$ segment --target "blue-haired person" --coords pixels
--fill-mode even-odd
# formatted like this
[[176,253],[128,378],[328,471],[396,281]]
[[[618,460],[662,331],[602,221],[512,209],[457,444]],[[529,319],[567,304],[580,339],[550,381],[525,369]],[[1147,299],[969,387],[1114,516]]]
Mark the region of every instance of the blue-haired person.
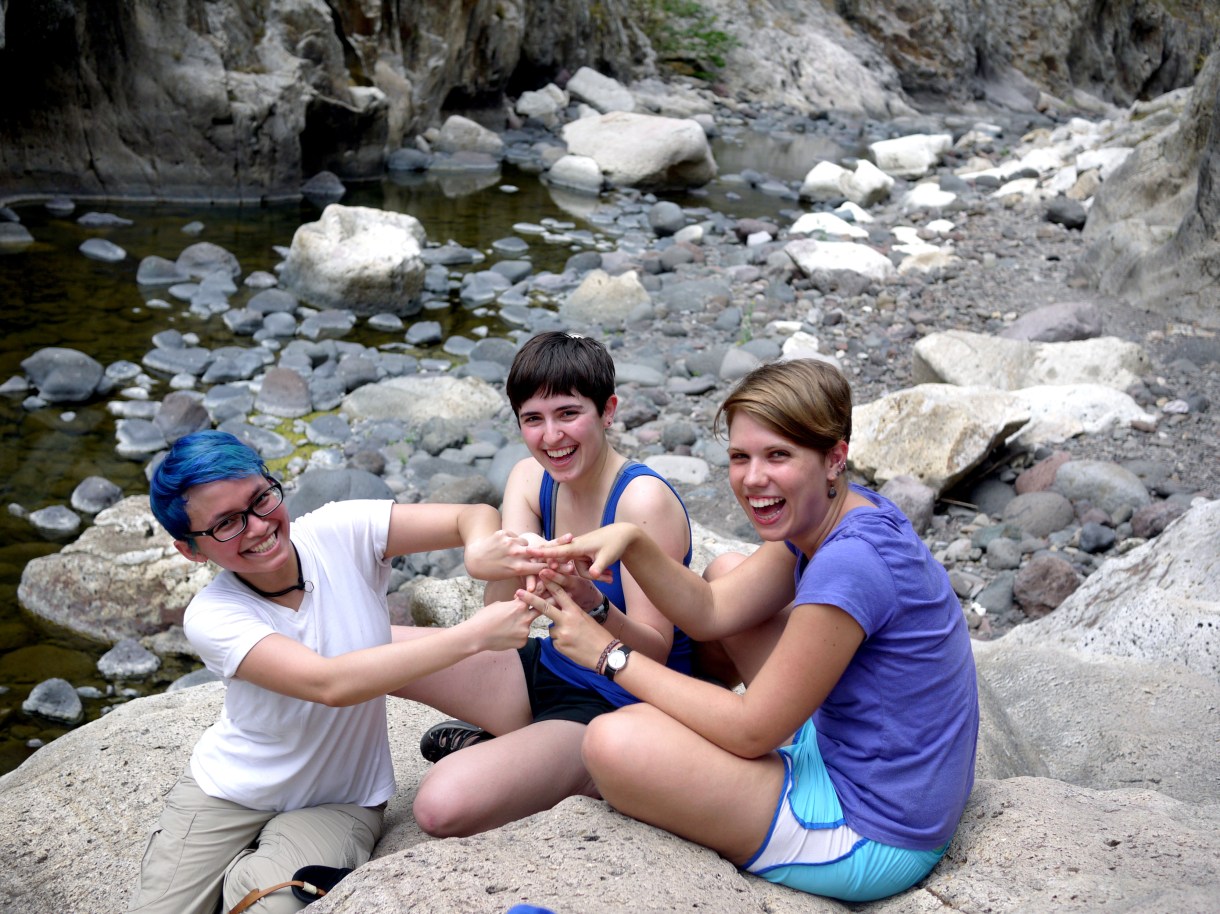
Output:
[[[230,434],[205,430],[177,440],[152,475],[150,500],[153,512],[188,561],[214,563],[221,571],[189,604],[184,621],[185,634],[207,667],[226,683],[223,712],[200,738],[149,839],[130,910],[150,914],[214,914],[220,901],[228,912],[250,893],[289,881],[301,866],[353,868],[367,861],[381,833],[384,807],[396,788],[387,733],[386,694],[479,652],[521,647],[536,613],[516,599],[489,604],[466,622],[410,640],[394,640],[386,597],[393,556],[464,546],[467,568],[475,576],[503,577],[524,571],[494,544],[500,513],[488,505],[411,504],[364,499],[331,503],[290,523],[282,489],[257,453]],[[290,890],[265,895],[255,910],[296,911],[304,905]]]

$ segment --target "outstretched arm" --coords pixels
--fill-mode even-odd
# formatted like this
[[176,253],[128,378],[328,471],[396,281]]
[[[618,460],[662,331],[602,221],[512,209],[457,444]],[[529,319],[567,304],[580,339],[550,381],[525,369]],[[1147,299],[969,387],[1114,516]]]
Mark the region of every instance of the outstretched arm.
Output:
[[354,705],[388,693],[482,651],[516,649],[524,644],[537,611],[514,599],[486,606],[468,620],[427,637],[375,646],[327,658],[280,633],[268,635],[251,648],[238,667],[236,677],[280,694],[335,707]]
[[392,507],[386,554],[391,556],[464,546],[464,562],[470,575],[481,580],[496,580],[536,574],[541,565],[539,561],[525,555],[527,540],[501,528],[500,514],[495,508],[484,504],[397,504]]
[[718,640],[759,623],[787,605],[794,595],[793,571],[795,559],[782,543],[765,543],[734,570],[710,583],[671,557],[640,528],[632,524],[616,523],[553,545],[530,550],[540,558],[575,562],[582,575],[597,580],[607,579],[607,569],[619,560],[652,603],[672,622],[698,641]]
[[387,557],[463,546],[493,534],[500,529],[500,513],[488,504],[421,504],[396,504],[392,506],[386,548]]
[[[654,706],[727,751],[744,758],[757,758],[784,744],[817,709],[841,677],[865,634],[851,616],[834,606],[805,604],[794,607],[779,642],[747,690],[742,694],[677,672],[636,651],[613,680],[638,698]],[[595,668],[611,639],[604,630],[579,610],[563,590],[552,584],[548,587],[552,603],[521,590],[519,597],[556,623],[551,628],[552,642],[576,663]]]

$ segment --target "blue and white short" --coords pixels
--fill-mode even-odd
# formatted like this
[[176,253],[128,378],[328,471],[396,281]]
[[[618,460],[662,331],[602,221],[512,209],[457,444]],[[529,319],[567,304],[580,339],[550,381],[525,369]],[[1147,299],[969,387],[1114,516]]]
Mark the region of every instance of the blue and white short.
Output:
[[767,838],[743,868],[767,880],[813,894],[854,902],[880,899],[904,891],[926,876],[943,856],[948,844],[934,850],[919,851],[898,848],[865,838],[845,824],[842,808],[816,743],[816,733],[809,724],[796,743],[779,750],[785,766],[785,782]]

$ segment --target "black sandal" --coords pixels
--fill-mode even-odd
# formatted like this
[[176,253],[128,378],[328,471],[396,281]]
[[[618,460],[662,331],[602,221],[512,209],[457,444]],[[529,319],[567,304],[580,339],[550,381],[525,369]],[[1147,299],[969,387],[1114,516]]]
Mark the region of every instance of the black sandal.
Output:
[[492,734],[474,725],[458,720],[448,720],[432,727],[423,734],[420,741],[420,752],[424,759],[434,763],[456,751],[495,738]]

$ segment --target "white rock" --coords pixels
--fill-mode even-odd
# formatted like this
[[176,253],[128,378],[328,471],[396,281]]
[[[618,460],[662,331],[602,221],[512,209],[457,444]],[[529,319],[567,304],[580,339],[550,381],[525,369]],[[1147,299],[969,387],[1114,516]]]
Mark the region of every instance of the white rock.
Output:
[[1006,182],[991,195],[995,197],[1006,197],[1012,195],[1024,197],[1031,197],[1038,191],[1038,178],[1022,178]]
[[635,110],[635,100],[632,94],[623,84],[588,67],[581,67],[569,80],[566,87],[569,94],[576,99],[586,102],[601,113],[616,111],[630,112]]
[[1128,427],[1134,422],[1155,424],[1155,416],[1148,414],[1124,391],[1100,384],[1073,384],[1069,385],[1042,385],[1013,391],[1030,412],[1030,422],[1009,443],[1024,446],[1058,443],[1081,434],[1101,434],[1115,427]]
[[281,284],[304,302],[318,308],[347,308],[360,315],[387,312],[408,316],[419,311],[418,297],[422,288],[425,269],[420,253],[427,236],[417,218],[404,213],[332,204],[325,208],[319,220],[298,227],[280,275]]
[[860,274],[874,280],[883,281],[895,274],[895,268],[888,257],[873,248],[863,244],[848,242],[828,242],[809,239],[798,239],[785,245],[784,250],[804,273],[809,274],[820,271],[831,272],[851,272]]
[[1099,169],[1103,179],[1109,176],[1118,166],[1122,164],[1131,153],[1133,149],[1125,147],[1106,147],[1083,152],[1077,157],[1076,166],[1078,170],[1082,172],[1095,168]]
[[698,123],[690,119],[677,119],[618,111],[571,122],[562,131],[569,153],[594,158],[606,180],[615,185],[666,188],[683,188],[705,184],[716,175],[717,170],[706,135]]
[[828,235],[861,238],[868,238],[868,231],[850,223],[830,213],[821,212],[803,214],[793,224],[789,230],[790,234],[809,234],[820,233]]
[[906,178],[917,178],[926,175],[940,160],[941,155],[952,147],[952,137],[947,134],[915,134],[888,140],[879,141],[869,145],[869,152],[876,166],[888,175]]
[[934,182],[925,182],[916,185],[903,197],[901,205],[904,210],[922,209],[937,210],[949,205],[956,199],[956,194],[943,190]]
[[597,162],[588,156],[574,155],[568,154],[557,160],[547,173],[547,181],[554,185],[585,193],[596,194],[600,192],[603,182],[602,174]]

